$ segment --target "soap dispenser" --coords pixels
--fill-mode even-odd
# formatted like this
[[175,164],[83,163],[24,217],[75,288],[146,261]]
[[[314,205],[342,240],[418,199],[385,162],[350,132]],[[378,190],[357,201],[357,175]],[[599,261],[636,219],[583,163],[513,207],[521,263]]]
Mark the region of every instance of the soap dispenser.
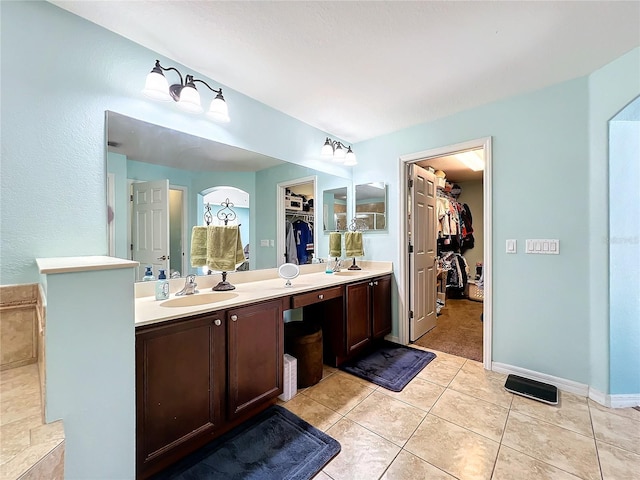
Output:
[[156,291],[155,289],[156,300],[165,300],[169,298],[169,281],[166,279],[165,270],[159,270],[158,280],[156,283]]
[[153,281],[155,280],[155,276],[153,275],[152,268],[151,266],[146,266],[146,269],[145,274],[142,279],[142,281]]

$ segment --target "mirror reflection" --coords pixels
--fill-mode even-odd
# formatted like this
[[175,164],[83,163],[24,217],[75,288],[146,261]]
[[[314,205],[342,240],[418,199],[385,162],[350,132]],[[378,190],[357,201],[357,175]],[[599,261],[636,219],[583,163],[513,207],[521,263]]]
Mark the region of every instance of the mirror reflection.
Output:
[[[142,278],[146,265],[152,265],[156,276],[162,268],[170,275],[204,274],[205,270],[191,267],[190,254],[191,233],[194,226],[205,225],[204,212],[209,202],[214,218],[222,197],[231,199],[237,214],[246,258],[243,269],[273,268],[277,266],[277,248],[284,247],[285,237],[280,238],[276,225],[285,223],[285,211],[278,212],[276,193],[278,183],[309,176],[317,178],[317,191],[350,184],[350,180],[260,154],[152,124],[109,111],[106,115],[107,145],[106,154],[109,255],[137,260],[141,265],[138,279]],[[322,218],[322,205],[317,205],[314,212],[318,221]],[[321,254],[325,242],[320,238],[319,249]]]
[[383,182],[373,182],[375,183],[360,184],[355,186],[355,195],[356,199],[355,208],[355,215],[359,228],[365,231],[379,231],[386,230],[387,226],[386,217],[386,184]]
[[323,228],[325,233],[339,231],[339,232],[346,231],[347,227],[347,187],[343,187],[339,188],[333,189],[323,191]]

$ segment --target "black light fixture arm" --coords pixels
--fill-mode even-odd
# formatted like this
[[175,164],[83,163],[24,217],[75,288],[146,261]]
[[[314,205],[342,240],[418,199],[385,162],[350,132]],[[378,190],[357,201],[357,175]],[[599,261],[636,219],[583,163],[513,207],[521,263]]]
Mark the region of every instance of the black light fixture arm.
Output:
[[204,81],[199,79],[194,79],[192,75],[188,75],[187,74],[186,79],[187,82],[191,81],[191,83],[193,83],[198,82],[203,84],[212,91],[218,94],[218,95],[222,95],[222,88],[216,89],[213,88]]
[[[179,70],[174,67],[162,67],[158,59],[156,61],[154,69],[158,69],[162,71],[168,71],[172,70],[176,72],[179,75],[180,79],[180,85],[184,85],[182,75]],[[157,72],[160,73],[162,72]]]
[[342,143],[341,141],[337,140],[330,139],[329,137],[326,137],[325,145],[326,144],[332,145],[331,146],[334,151],[339,147],[342,148],[347,148],[349,152],[351,150],[351,146],[348,146]]

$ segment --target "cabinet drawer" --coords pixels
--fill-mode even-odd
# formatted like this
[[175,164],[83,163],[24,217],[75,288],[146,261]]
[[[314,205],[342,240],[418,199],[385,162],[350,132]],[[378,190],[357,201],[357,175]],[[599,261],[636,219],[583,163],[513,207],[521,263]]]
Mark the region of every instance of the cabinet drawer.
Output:
[[291,308],[298,308],[310,305],[316,303],[343,296],[343,286],[337,286],[306,293],[292,296],[291,301]]

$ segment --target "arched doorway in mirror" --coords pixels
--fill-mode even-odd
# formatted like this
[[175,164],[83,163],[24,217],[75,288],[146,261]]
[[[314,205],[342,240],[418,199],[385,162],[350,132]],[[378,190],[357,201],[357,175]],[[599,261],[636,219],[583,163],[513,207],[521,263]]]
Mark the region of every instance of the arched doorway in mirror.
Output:
[[[228,225],[239,225],[240,236],[244,250],[245,258],[245,262],[236,269],[239,271],[250,270],[255,263],[250,254],[251,253],[250,236],[251,232],[250,225],[250,194],[242,189],[230,186],[214,186],[200,192],[201,200],[198,204],[198,218],[197,225],[207,225],[207,219],[205,218],[206,206],[210,205],[211,221],[210,225],[223,225],[226,217],[228,220]],[[227,201],[229,203],[229,207],[235,214],[235,218],[228,217],[229,210],[224,210]],[[198,269],[198,274],[207,274],[209,270],[207,266]],[[221,219],[217,214],[223,209]]]

